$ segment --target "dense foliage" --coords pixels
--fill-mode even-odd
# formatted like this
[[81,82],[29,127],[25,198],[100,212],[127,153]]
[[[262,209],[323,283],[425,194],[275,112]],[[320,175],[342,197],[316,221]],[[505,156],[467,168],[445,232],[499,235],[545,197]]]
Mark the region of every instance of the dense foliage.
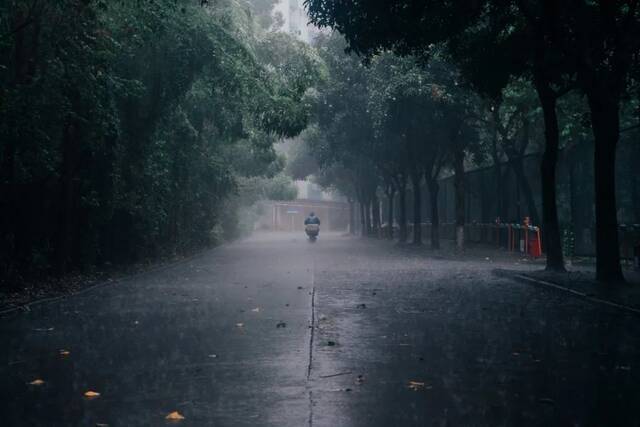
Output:
[[[482,0],[469,4],[433,1],[361,2],[306,0],[313,23],[338,30],[320,32],[310,46],[279,30],[285,19],[273,11],[277,0],[219,1],[175,0],[125,1],[84,0],[10,0],[0,4],[0,277],[14,284],[20,276],[143,260],[186,251],[240,235],[255,220],[257,202],[263,199],[291,199],[297,195],[291,180],[313,176],[318,184],[339,190],[351,202],[351,231],[355,229],[355,206],[358,202],[362,235],[392,235],[397,222],[400,240],[421,244],[423,209],[428,206],[431,247],[440,247],[441,182],[452,176],[457,248],[463,250],[469,209],[468,169],[491,168],[496,202],[481,204],[483,222],[512,216],[506,188],[516,186],[518,211],[542,226],[549,270],[564,270],[561,222],[582,234],[595,215],[598,277],[612,282],[621,278],[617,221],[621,205],[640,219],[640,181],[635,173],[638,145],[626,147],[624,157],[615,162],[621,133],[638,131],[638,42],[640,15],[636,2],[573,2],[574,6],[545,1]],[[577,157],[591,151],[590,164],[569,164],[571,193],[585,193],[593,203],[564,199],[558,193],[558,163],[563,151]],[[539,182],[531,182],[526,165],[537,154]],[[274,143],[288,138],[287,160],[274,149]],[[592,179],[590,186],[577,179],[578,175]]]
[[432,56],[434,48],[444,48],[452,62],[459,68],[471,87],[483,95],[496,100],[512,78],[524,78],[534,86],[543,113],[545,132],[545,145],[540,167],[543,208],[542,216],[547,250],[547,269],[564,270],[557,205],[556,184],[557,163],[560,146],[560,127],[558,119],[558,100],[571,91],[577,91],[586,98],[589,114],[589,125],[593,133],[593,147],[596,226],[597,276],[604,281],[623,281],[620,263],[615,176],[616,156],[625,98],[636,91],[637,57],[640,52],[640,39],[636,36],[640,26],[640,12],[636,0],[612,2],[607,0],[560,2],[532,0],[483,0],[470,3],[408,0],[390,2],[377,0],[366,2],[307,0],[307,5],[313,22],[320,26],[333,27],[345,36],[350,50],[370,56],[388,49],[400,55],[414,55],[423,58]]
[[[358,56],[345,54],[346,45],[343,38],[336,33],[317,38],[317,48],[327,67],[329,76],[325,83],[317,86],[314,111],[317,129],[303,134],[303,140],[317,162],[316,179],[322,184],[338,188],[342,193],[359,202],[363,235],[380,234],[381,224],[378,193],[381,188],[389,201],[387,223],[393,223],[393,198],[397,193],[400,198],[400,238],[403,242],[408,236],[404,208],[407,183],[412,183],[414,205],[413,216],[415,224],[420,224],[421,205],[420,194],[421,182],[426,181],[432,195],[433,229],[431,243],[434,248],[439,247],[437,211],[438,180],[442,171],[452,169],[456,171],[456,176],[462,180],[465,160],[477,157],[480,151],[476,123],[477,97],[469,90],[459,85],[459,72],[437,53],[427,64],[415,58],[402,58],[389,53],[378,55],[366,66]],[[303,150],[299,150],[300,160],[294,160],[291,164],[301,166],[309,163]],[[413,234],[413,243],[421,244],[419,225]],[[464,211],[462,198],[457,210]],[[392,227],[386,227],[390,238],[393,233]],[[461,195],[465,189],[461,184],[459,188]],[[459,222],[464,226],[464,217]]]
[[282,174],[284,163],[272,147],[277,138],[294,136],[306,127],[310,107],[304,98],[310,85],[321,77],[319,60],[310,47],[282,33],[271,31],[273,1],[253,1],[242,6],[232,1],[153,0],[149,1],[11,0],[0,4],[0,203],[0,276],[6,279],[41,272],[65,272],[77,267],[135,261],[209,244],[221,238],[232,238],[241,231],[237,212],[263,197],[295,197],[295,189]]
[[[544,217],[549,208],[543,187],[552,182],[556,220],[568,233],[581,234],[584,247],[591,247],[584,231],[593,229],[594,205],[593,163],[587,158],[593,144],[588,101],[576,89],[554,99],[558,146],[550,150],[546,109],[541,104],[538,86],[522,71],[496,77],[493,83],[476,82],[445,45],[430,46],[427,54],[399,55],[383,49],[364,57],[349,51],[349,44],[336,32],[317,37],[315,46],[327,67],[328,76],[322,84],[316,85],[313,113],[314,125],[303,132],[297,139],[288,164],[288,172],[299,178],[311,175],[322,186],[338,189],[358,208],[362,235],[398,237],[402,243],[412,237],[413,243],[420,244],[423,218],[427,221],[432,248],[440,247],[440,220],[447,197],[454,200],[455,213],[444,216],[455,224],[455,238],[459,249],[464,249],[464,225],[473,217],[484,222],[519,221],[527,215],[534,224],[546,227]],[[637,128],[637,99],[629,96],[622,104],[621,121],[625,130],[625,154],[617,162],[619,209],[621,220],[628,222],[640,218],[637,174],[632,172],[637,156],[632,139]],[[554,174],[545,174],[549,155],[562,157],[562,166],[552,163]],[[441,194],[440,187],[451,176],[453,197]],[[481,189],[477,182],[467,182],[470,176],[484,176]],[[550,252],[549,233],[545,233],[545,249]],[[351,230],[358,229],[354,215],[352,211]],[[557,167],[562,178],[557,184],[554,175]],[[541,158],[541,172],[532,171]],[[395,236],[392,224],[397,224],[399,236]],[[470,200],[478,196],[482,199],[475,203]]]

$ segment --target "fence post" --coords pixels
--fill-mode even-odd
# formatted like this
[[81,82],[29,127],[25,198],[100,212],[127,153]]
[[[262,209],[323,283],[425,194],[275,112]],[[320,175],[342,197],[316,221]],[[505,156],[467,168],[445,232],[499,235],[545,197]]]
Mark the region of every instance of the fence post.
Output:
[[542,254],[541,240],[541,236],[540,227],[536,227],[537,239],[538,253],[540,257]]

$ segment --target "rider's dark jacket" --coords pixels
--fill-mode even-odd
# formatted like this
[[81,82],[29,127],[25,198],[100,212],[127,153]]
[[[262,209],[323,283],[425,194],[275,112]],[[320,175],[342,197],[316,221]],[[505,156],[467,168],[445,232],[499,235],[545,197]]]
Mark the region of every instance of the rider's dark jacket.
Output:
[[306,218],[304,222],[305,225],[311,224],[315,224],[320,225],[320,221],[318,217],[317,216],[313,216],[313,217],[310,216]]

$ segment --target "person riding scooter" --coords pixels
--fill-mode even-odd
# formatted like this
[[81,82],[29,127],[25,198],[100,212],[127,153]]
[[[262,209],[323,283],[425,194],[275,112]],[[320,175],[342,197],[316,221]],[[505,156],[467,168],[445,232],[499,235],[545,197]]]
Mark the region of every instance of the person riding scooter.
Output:
[[305,231],[311,241],[315,241],[319,233],[319,229],[321,221],[315,214],[314,212],[311,212],[304,222],[305,226]]

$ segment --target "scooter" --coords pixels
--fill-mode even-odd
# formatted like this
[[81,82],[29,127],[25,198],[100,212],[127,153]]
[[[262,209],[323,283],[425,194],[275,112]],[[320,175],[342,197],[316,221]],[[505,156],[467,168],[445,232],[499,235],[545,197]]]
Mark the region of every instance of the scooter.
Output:
[[316,241],[319,234],[319,230],[320,228],[318,224],[308,224],[306,225],[305,226],[305,231],[307,235],[310,242],[313,243]]

